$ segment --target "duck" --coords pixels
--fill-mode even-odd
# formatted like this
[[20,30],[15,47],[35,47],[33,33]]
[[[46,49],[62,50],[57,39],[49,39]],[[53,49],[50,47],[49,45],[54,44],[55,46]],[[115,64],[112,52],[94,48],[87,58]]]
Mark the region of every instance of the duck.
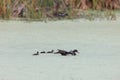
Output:
[[57,54],[61,54],[63,56],[67,56],[68,54],[68,52],[67,51],[58,49],[58,52],[54,53]]
[[68,52],[68,51],[58,49],[58,52],[54,53],[57,54],[61,54],[62,56],[73,55],[73,56],[78,55],[75,53],[79,53],[77,49],[72,50]]
[[55,51],[53,50],[49,51],[46,53],[53,53]]
[[54,13],[54,16],[59,17],[65,17],[69,15],[66,13],[60,12],[56,12],[58,13]]
[[79,54],[79,51],[76,49],[69,51],[69,55],[70,54],[74,56],[78,54],[77,53]]
[[32,55],[34,56],[39,55],[39,51],[38,51],[34,54]]
[[39,52],[42,53],[47,53],[45,51],[41,51],[43,52]]

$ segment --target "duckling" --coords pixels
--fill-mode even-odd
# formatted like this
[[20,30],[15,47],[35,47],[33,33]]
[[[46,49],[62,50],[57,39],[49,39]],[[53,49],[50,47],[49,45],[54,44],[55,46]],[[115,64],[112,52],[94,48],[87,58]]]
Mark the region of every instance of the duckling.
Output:
[[43,52],[39,52],[42,53],[47,53],[45,51],[41,51]]
[[49,51],[46,53],[53,53],[55,51],[53,50]]
[[34,56],[39,55],[39,54],[38,50],[35,54],[32,55]]

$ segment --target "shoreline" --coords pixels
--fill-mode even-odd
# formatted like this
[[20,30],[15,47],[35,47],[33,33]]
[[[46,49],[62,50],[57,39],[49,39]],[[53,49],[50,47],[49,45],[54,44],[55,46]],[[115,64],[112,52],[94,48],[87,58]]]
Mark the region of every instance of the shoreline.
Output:
[[8,19],[0,19],[0,21],[19,21],[32,22],[32,21],[35,22],[35,21],[38,22],[44,22],[55,21],[59,21],[64,20],[62,21],[67,20],[71,20],[69,21],[74,20],[86,20],[91,21],[100,20],[98,21],[105,20],[109,20],[107,21],[112,20],[114,20],[112,21],[120,19],[120,15],[119,10],[114,10],[116,11],[112,10],[108,11],[103,11],[91,10],[87,10],[89,11],[84,11],[80,12],[80,15],[78,11],[79,16],[73,17],[74,18],[70,17],[72,18],[64,17],[65,18],[60,17],[62,18],[57,17],[49,18],[50,17],[46,18],[37,19],[25,18],[19,18],[19,17]]

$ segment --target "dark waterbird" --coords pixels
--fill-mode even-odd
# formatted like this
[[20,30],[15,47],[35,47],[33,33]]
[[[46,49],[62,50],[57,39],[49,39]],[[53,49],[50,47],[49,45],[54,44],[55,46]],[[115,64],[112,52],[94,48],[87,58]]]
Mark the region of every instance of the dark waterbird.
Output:
[[66,13],[58,12],[53,14],[55,15],[53,16],[58,17],[65,17],[69,15]]
[[39,52],[42,53],[47,53],[45,51],[41,51],[43,52]]
[[67,51],[58,49],[58,52],[54,53],[57,54],[62,54],[60,55],[64,56],[68,55],[68,52]]
[[53,50],[49,51],[46,53],[53,53],[55,51]]
[[39,55],[39,54],[38,50],[35,54],[32,55],[34,56]]
[[80,52],[76,49],[69,51],[68,53],[75,56],[78,52],[79,53]]
[[66,56],[70,54],[74,56],[77,54],[75,53],[79,53],[78,50],[75,49],[68,52],[68,51],[58,49],[58,52],[54,53],[57,54],[61,54],[62,56]]

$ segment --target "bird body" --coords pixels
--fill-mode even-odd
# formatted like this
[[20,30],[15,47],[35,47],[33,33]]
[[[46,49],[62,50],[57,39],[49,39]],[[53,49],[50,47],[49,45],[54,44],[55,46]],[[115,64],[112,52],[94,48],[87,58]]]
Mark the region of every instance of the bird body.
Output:
[[34,56],[39,55],[39,54],[38,50],[35,54],[32,55]]
[[39,52],[42,53],[47,53],[45,51],[41,51],[43,52]]
[[55,51],[53,50],[49,51],[46,53],[53,53]]
[[64,50],[59,50],[58,48],[58,52],[55,52],[61,54],[62,56],[66,56],[70,54],[74,56],[77,54],[75,53],[79,53],[78,50],[75,49],[70,51],[69,52]]

